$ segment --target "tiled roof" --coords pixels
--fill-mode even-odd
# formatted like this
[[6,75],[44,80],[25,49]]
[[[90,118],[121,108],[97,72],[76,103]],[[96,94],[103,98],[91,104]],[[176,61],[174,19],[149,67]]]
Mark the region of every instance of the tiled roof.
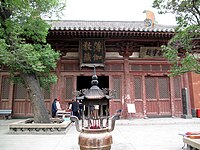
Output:
[[54,21],[56,20],[52,20],[50,21],[46,21],[51,25],[51,29],[49,30],[77,30],[81,31],[86,30],[107,31],[131,31],[150,32],[175,32],[175,28],[176,26],[163,25],[155,24],[154,27],[146,27],[144,21],[90,21],[66,20]]

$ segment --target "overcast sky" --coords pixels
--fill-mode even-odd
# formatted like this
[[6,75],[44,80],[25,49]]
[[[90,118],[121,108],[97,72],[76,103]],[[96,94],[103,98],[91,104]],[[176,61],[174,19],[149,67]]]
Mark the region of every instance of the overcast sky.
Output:
[[155,15],[155,20],[159,23],[157,24],[170,25],[174,25],[176,24],[175,19],[175,15],[171,14],[165,15],[161,15],[157,13],[157,10],[151,7],[153,2],[153,0],[66,0],[67,4],[66,9],[64,12],[64,17],[63,15],[62,19],[71,20],[88,20],[109,21],[144,21],[146,18],[146,14],[142,12],[145,10],[149,10],[153,11]]

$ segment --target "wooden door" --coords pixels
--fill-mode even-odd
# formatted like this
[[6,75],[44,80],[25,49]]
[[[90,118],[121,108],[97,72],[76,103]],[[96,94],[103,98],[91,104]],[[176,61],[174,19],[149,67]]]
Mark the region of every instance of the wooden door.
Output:
[[121,94],[122,96],[121,92],[122,92],[121,88],[122,90],[122,77],[120,76],[112,76],[110,80],[111,80],[110,84],[111,83],[110,89],[113,90],[117,91],[116,92],[114,98],[109,101],[109,110],[110,116],[114,115],[116,112],[116,110],[121,109],[122,109],[121,96],[122,98]]
[[9,96],[10,92],[10,88],[11,86],[9,78],[7,76],[3,76],[0,80],[1,85],[0,90],[1,91],[0,96],[0,109],[12,109],[11,104],[10,106],[10,101],[12,101],[8,98],[10,98]]
[[18,83],[17,82],[14,86],[14,92],[13,96],[14,94],[13,101],[14,101],[13,104],[13,116],[32,116],[32,109],[30,100],[28,98],[28,94],[26,88],[22,85],[24,84]]
[[[33,113],[32,104],[29,98],[27,90],[21,83],[17,83],[14,85],[13,108],[13,116],[18,117],[29,117],[33,116]],[[51,108],[50,91],[42,89],[43,95],[44,95],[45,105],[47,109],[47,110],[50,114]]]
[[136,116],[142,116],[144,112],[143,103],[143,96],[144,98],[143,93],[143,92],[142,88],[143,90],[142,77],[140,76],[134,76],[134,82],[133,80],[134,89],[133,87],[134,91],[134,100],[136,111]]
[[171,116],[171,106],[169,82],[169,78],[167,77],[146,77],[145,79],[146,97],[146,104],[147,116],[151,117],[166,116]]
[[174,107],[175,115],[177,116],[181,116],[183,112],[182,108],[182,104],[181,91],[182,87],[181,86],[181,77],[179,76],[175,77],[173,79],[173,83],[174,93],[173,91],[174,99]]

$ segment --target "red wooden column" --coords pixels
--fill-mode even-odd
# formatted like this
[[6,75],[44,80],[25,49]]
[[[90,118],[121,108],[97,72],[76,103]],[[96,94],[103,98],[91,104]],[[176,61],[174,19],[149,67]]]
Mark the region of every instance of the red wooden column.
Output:
[[170,77],[170,88],[171,92],[170,93],[171,105],[171,109],[172,113],[171,111],[172,117],[174,117],[176,116],[175,107],[175,97],[174,93],[175,95],[174,82],[174,78],[172,77]]
[[124,88],[121,89],[124,89],[124,95],[121,97],[124,99],[124,103],[122,103],[123,112],[124,118],[131,118],[131,114],[128,113],[127,103],[128,105],[128,103],[132,103],[133,99],[132,101],[133,95],[133,87],[131,83],[132,83],[130,77],[129,60],[129,56],[131,56],[133,51],[133,43],[132,43],[126,42],[128,43],[121,43],[120,46],[120,53],[118,53],[124,57],[124,78],[123,80],[124,84]]
[[55,88],[53,92],[54,97],[52,98],[52,102],[54,98],[58,98],[62,100],[61,93],[61,89],[64,87],[61,87],[62,85],[63,76],[61,74],[61,64],[62,66],[61,61],[60,59],[57,63],[56,72],[56,74],[58,78],[57,83],[54,88]]
[[191,118],[191,103],[190,94],[189,93],[190,93],[189,89],[190,91],[189,86],[188,73],[186,73],[183,75],[183,79],[184,87],[188,89],[188,108],[187,107],[188,111],[188,114]]
[[51,97],[51,98],[52,103],[55,98],[59,98],[61,101],[61,102],[63,101],[63,97],[61,97],[62,95],[62,91],[61,91],[63,87],[63,83],[62,85],[63,79],[63,75],[61,74],[62,60],[62,56],[63,56],[66,54],[62,51],[64,51],[63,46],[64,45],[56,43],[55,46],[56,48],[54,49],[58,49],[61,50],[61,54],[62,54],[61,58],[57,61],[57,65],[55,71],[55,72],[57,76],[58,77],[57,82],[53,88],[55,90],[51,92],[53,93],[50,95],[54,97]]
[[143,74],[142,79],[142,88],[143,102],[143,112],[144,118],[147,118],[147,105],[146,102],[147,104],[146,99],[146,90],[145,81],[145,77]]

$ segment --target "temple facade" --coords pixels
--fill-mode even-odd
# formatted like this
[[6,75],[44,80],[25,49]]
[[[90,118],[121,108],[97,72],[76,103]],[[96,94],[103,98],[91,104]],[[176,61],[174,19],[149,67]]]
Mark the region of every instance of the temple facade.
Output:
[[[51,112],[51,104],[54,98],[59,98],[62,109],[66,109],[68,105],[76,96],[76,91],[90,88],[94,65],[95,65],[100,88],[108,88],[110,92],[114,92],[114,97],[110,100],[109,107],[110,116],[114,114],[117,109],[122,109],[122,118],[129,118],[162,117],[180,117],[183,113],[181,89],[186,88],[190,91],[189,110],[199,108],[198,103],[193,100],[200,98],[194,94],[199,76],[190,73],[175,77],[168,77],[170,65],[163,56],[160,46],[166,44],[175,34],[174,26],[168,26],[156,24],[152,24],[147,20],[145,21],[57,21],[48,21],[51,26],[47,39],[54,49],[59,51],[63,54],[57,64],[57,68],[53,71],[58,75],[58,80],[56,84],[51,86],[50,92],[44,90],[44,95],[47,109]],[[31,103],[28,97],[26,89],[20,84],[14,84],[9,82],[8,75],[6,68],[0,72],[0,82],[1,86],[0,101],[0,109],[13,109],[13,117],[26,117],[32,115]],[[194,86],[193,81],[196,83]]]

